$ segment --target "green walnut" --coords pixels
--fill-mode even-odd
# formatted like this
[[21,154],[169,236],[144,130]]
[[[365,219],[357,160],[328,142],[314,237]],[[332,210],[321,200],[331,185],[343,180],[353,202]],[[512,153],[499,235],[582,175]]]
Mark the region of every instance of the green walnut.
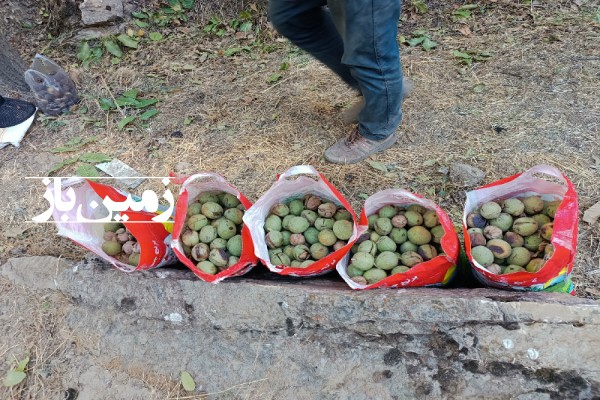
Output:
[[241,203],[238,198],[234,195],[229,193],[224,193],[222,197],[221,198],[221,202],[225,208],[234,208],[240,205]]
[[409,252],[402,253],[401,258],[400,260],[403,265],[410,267],[412,267],[423,262],[423,259],[417,252],[413,251],[407,251]]
[[369,240],[370,240],[376,243],[379,240],[380,236],[377,232],[372,232],[370,235]]
[[103,232],[103,240],[106,241],[117,241],[117,234],[114,232],[107,231],[109,232]]
[[315,261],[309,259],[304,261],[298,266],[301,268],[306,268],[313,264],[314,262]]
[[376,245],[379,252],[395,252],[397,248],[397,244],[389,237],[387,236],[381,236],[377,242]]
[[266,234],[265,239],[266,244],[269,249],[273,249],[281,247],[283,244],[283,236],[281,232],[277,231],[271,231]]
[[393,227],[389,218],[379,217],[375,224],[374,228],[376,233],[380,235],[387,235],[392,231]]
[[389,235],[389,236],[395,243],[399,245],[407,241],[408,239],[407,230],[403,228],[393,228]]
[[203,227],[198,234],[198,238],[200,242],[208,244],[217,238],[217,229],[210,225],[206,225],[208,226]]
[[402,265],[400,265],[392,269],[391,274],[397,274],[404,273],[410,270],[410,268],[406,266]]
[[288,245],[284,247],[283,252],[284,253],[291,259],[294,259],[294,247],[296,247],[292,245]]
[[392,205],[386,205],[380,209],[378,213],[379,217],[387,218],[389,219],[393,218],[396,214],[396,208]]
[[226,218],[222,217],[214,220],[210,221],[210,225],[214,227],[216,229],[222,221],[226,220]]
[[324,218],[332,218],[335,214],[337,211],[337,207],[334,203],[328,202],[324,203],[323,203],[318,206],[317,211],[319,215],[320,216]]
[[519,199],[515,198],[510,198],[503,201],[502,211],[512,216],[516,217],[522,215],[524,211],[525,207],[523,203]]
[[412,204],[406,208],[407,212],[416,212],[422,215],[423,215],[427,212],[427,208],[424,207],[424,206],[417,204]]
[[203,204],[209,202],[218,203],[219,201],[218,195],[216,193],[208,192],[204,192],[206,193],[202,193],[198,198],[197,201]]
[[543,225],[540,230],[540,234],[542,238],[548,241],[550,241],[552,237],[553,231],[553,223],[551,222]]
[[536,234],[531,235],[524,238],[524,243],[523,247],[524,247],[530,251],[535,252],[537,252],[542,244],[544,242],[542,237],[540,237],[540,235],[536,233]]
[[467,215],[467,226],[471,228],[478,228],[482,229],[486,226],[487,222],[488,221],[479,214],[480,213],[474,212]]
[[201,213],[205,215],[207,218],[211,219],[215,219],[220,218],[223,214],[224,211],[222,206],[220,204],[213,202],[207,202],[202,205],[201,209]]
[[299,234],[295,233],[296,234],[291,234],[290,237],[289,243],[293,246],[305,244],[306,242],[306,240],[303,234]]
[[115,241],[108,241],[103,243],[101,247],[104,252],[108,255],[111,256],[115,256],[121,253],[122,249],[122,245],[119,242]]
[[492,239],[487,242],[486,246],[493,254],[494,258],[499,259],[505,259],[509,257],[512,253],[512,249],[511,245],[503,240],[499,239]]
[[479,228],[468,228],[467,232],[470,234],[471,233],[479,233],[483,234],[483,229]]
[[413,211],[406,211],[404,215],[407,221],[407,224],[409,227],[422,225],[423,223],[423,216],[419,212]]
[[441,239],[442,239],[445,233],[444,229],[442,225],[438,225],[433,227],[430,231],[432,236],[432,242],[439,244],[441,243]]
[[530,260],[528,264],[526,266],[526,270],[533,273],[537,272],[544,266],[545,262],[545,260],[540,258],[535,258]]
[[280,217],[275,215],[270,215],[266,218],[265,223],[265,229],[267,232],[274,231],[281,231],[282,229],[282,221]]
[[421,226],[414,226],[409,229],[407,233],[409,241],[417,245],[428,244],[431,240],[431,233],[425,227]]
[[137,266],[140,262],[141,255],[137,253],[133,253],[128,256],[128,264],[135,266]]
[[197,244],[199,243],[199,233],[195,231],[187,230],[181,235],[181,239],[183,243],[187,246],[192,247]]
[[121,223],[115,222],[114,222],[103,223],[105,224],[103,226],[104,232],[115,232],[119,229],[123,228],[123,226]]
[[218,237],[210,243],[209,247],[211,250],[214,249],[226,249],[227,244],[227,240]]
[[291,264],[289,264],[293,267],[297,268],[301,267],[302,263],[299,261],[295,260],[291,260]]
[[354,226],[352,222],[347,220],[338,220],[333,225],[332,229],[336,237],[340,240],[347,240],[351,237],[353,232]]
[[376,268],[372,268],[364,273],[363,276],[366,280],[368,284],[373,284],[378,282],[386,278],[388,274],[384,271],[380,269]]
[[309,222],[310,225],[313,225],[318,217],[318,214],[315,212],[311,210],[303,210],[301,214],[302,217],[306,218]]
[[502,273],[502,268],[500,265],[496,264],[492,264],[486,268],[490,272],[498,275]]
[[523,217],[515,220],[513,224],[512,230],[522,236],[529,236],[537,232],[538,228],[538,224],[534,219],[527,217]]
[[204,260],[206,261],[202,261],[197,264],[197,268],[201,270],[203,272],[211,275],[215,275],[218,271],[216,266],[212,263],[212,262]]
[[373,257],[377,252],[377,248],[376,243],[370,240],[366,240],[358,245],[358,252],[362,252],[371,254]]
[[507,265],[507,259],[504,259],[494,258],[494,264],[496,264],[500,266]]
[[229,268],[235,266],[238,262],[239,264],[239,257],[234,256],[230,256],[228,260],[227,268]]
[[546,224],[552,222],[550,218],[546,215],[544,214],[535,214],[537,215],[533,215],[531,218],[535,220],[538,225],[538,227],[541,227]]
[[221,221],[217,228],[217,232],[218,236],[226,240],[230,239],[231,238],[237,234],[237,226],[231,221],[227,219],[223,219],[225,220]]
[[408,223],[407,219],[405,215],[395,215],[391,220],[393,226],[400,229],[405,227]]
[[291,261],[290,257],[286,254],[282,252],[278,252],[280,253],[274,253],[270,258],[271,264],[278,266],[282,265],[285,266],[289,266],[291,265]]
[[524,266],[528,264],[531,258],[531,253],[526,248],[522,247],[516,247],[512,249],[511,255],[508,258],[508,263],[513,265]]
[[282,218],[289,214],[291,212],[290,211],[287,205],[279,203],[280,204],[276,204],[271,208],[270,213],[274,215],[276,215]]
[[417,252],[418,250],[418,246],[415,244],[409,241],[406,241],[400,245],[400,251],[401,253],[412,252]]
[[227,266],[228,261],[229,257],[226,250],[222,249],[214,249],[210,251],[209,256],[209,261],[218,267],[223,267]]
[[244,212],[236,208],[229,208],[224,211],[224,217],[228,220],[232,221],[234,224],[238,225],[242,224]]
[[484,246],[486,245],[487,241],[485,237],[482,233],[473,232],[468,234],[470,239],[471,245],[471,247]]
[[313,195],[307,195],[305,198],[304,202],[304,206],[306,209],[314,211],[318,209],[322,202],[321,198],[318,197]]
[[377,214],[373,214],[368,217],[368,224],[369,230],[373,230],[375,226],[376,221],[380,218],[379,217]]
[[553,219],[555,218],[556,212],[561,202],[561,200],[556,200],[554,201],[549,201],[544,203],[544,208],[543,212],[549,217]]
[[314,226],[316,229],[320,231],[326,229],[332,229],[335,222],[335,220],[331,218],[317,218],[315,221]]
[[366,271],[372,268],[374,264],[375,260],[372,254],[362,252],[358,252],[352,256],[351,260],[351,264],[362,271]]
[[333,231],[328,229],[326,229],[319,232],[318,237],[318,242],[325,246],[332,246],[338,239]]
[[202,204],[198,203],[199,202],[189,203],[188,208],[186,214],[189,217],[193,215],[196,215],[201,213],[201,208]]
[[433,245],[428,244],[424,244],[419,246],[417,253],[422,257],[425,262],[434,258],[438,255],[438,253],[436,249]]
[[334,220],[338,221],[342,220],[351,221],[353,220],[352,215],[348,210],[341,208],[339,209],[338,209],[333,218],[334,218]]
[[527,271],[521,266],[517,265],[513,265],[511,264],[504,268],[502,273],[505,274],[509,274],[517,272],[522,272]]
[[305,240],[310,244],[313,244],[318,242],[318,240],[319,230],[314,227],[309,227],[304,233]]
[[504,232],[510,230],[513,224],[513,220],[512,216],[506,213],[501,213],[498,217],[489,221],[491,225],[495,226],[499,228]]
[[399,261],[395,253],[391,251],[384,251],[377,256],[375,260],[375,266],[380,269],[385,270],[391,270],[398,265]]
[[520,235],[518,233],[512,232],[506,232],[504,235],[503,239],[513,247],[523,247],[524,245],[524,238]]
[[471,254],[474,260],[478,262],[482,267],[487,267],[494,263],[494,256],[491,250],[484,246],[478,246],[471,249]]
[[492,225],[488,225],[483,229],[483,233],[486,238],[489,239],[500,239],[503,237],[503,233],[502,229],[496,226]]
[[242,239],[241,235],[235,235],[227,241],[227,250],[229,254],[236,257],[240,257],[242,252]]
[[293,252],[294,258],[295,259],[299,261],[304,261],[310,257],[310,250],[307,246],[303,245],[298,245],[293,248]]
[[528,215],[534,215],[540,213],[544,207],[544,203],[542,199],[538,196],[529,196],[527,197],[521,198],[525,208],[525,213]]
[[290,214],[281,219],[281,226],[282,230],[288,230],[289,228],[289,223],[290,219],[294,217],[294,215]]
[[325,257],[329,254],[329,249],[325,246],[320,243],[316,243],[311,245],[310,250],[309,248],[311,257],[315,259],[315,260],[319,260]]
[[427,210],[423,215],[423,224],[425,227],[432,228],[438,225],[439,225],[439,219],[436,211],[431,210]]
[[286,246],[290,244],[291,238],[291,232],[287,231],[282,231],[281,234],[282,232],[283,241],[283,245]]
[[364,286],[368,284],[367,280],[362,276],[354,276],[356,277],[352,277],[351,280],[356,283]]
[[494,219],[498,217],[502,211],[502,209],[498,203],[491,201],[483,204],[480,209],[479,212],[482,217],[488,220]]
[[296,216],[300,216],[301,214],[304,209],[304,205],[302,201],[297,199],[296,200],[292,200],[288,205],[289,210],[290,214]]
[[365,272],[364,271],[357,268],[352,264],[349,264],[347,268],[347,273],[350,278],[352,278],[358,276],[363,276],[361,275]]
[[342,249],[343,248],[347,245],[347,242],[345,241],[338,240],[333,246],[333,251],[337,251]]

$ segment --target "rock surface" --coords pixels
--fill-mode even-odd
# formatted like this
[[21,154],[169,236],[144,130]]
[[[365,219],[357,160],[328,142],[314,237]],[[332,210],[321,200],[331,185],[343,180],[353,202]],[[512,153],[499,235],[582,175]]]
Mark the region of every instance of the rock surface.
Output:
[[[148,370],[177,376],[184,368],[195,377],[199,390],[211,393],[226,391],[233,398],[294,399],[352,399],[445,398],[531,399],[592,398],[600,395],[600,305],[596,302],[560,294],[506,292],[488,289],[432,289],[352,291],[343,282],[332,279],[288,280],[263,280],[266,274],[227,281],[215,286],[197,280],[188,271],[163,269],[128,275],[105,265],[72,264],[50,257],[10,259],[0,270],[2,279],[40,291],[57,290],[73,300],[65,322],[76,338],[97,337],[103,353],[125,365],[144,365]],[[88,371],[79,378],[79,392],[102,398],[104,393],[92,390],[89,374],[100,377],[101,373]],[[138,388],[133,398],[145,390]]]
[[81,13],[81,21],[83,25],[90,26],[100,25],[118,20],[124,18],[124,9],[122,0],[85,0],[79,6]]
[[477,168],[467,164],[457,163],[452,163],[450,166],[449,173],[451,181],[454,183],[465,187],[478,185],[485,177],[485,173],[481,170]]

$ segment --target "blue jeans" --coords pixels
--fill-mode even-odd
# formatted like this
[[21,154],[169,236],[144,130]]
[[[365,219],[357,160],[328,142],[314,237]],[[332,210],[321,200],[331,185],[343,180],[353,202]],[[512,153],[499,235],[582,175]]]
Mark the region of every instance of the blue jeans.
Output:
[[[401,0],[270,0],[270,19],[276,29],[293,43],[309,53],[328,67],[350,86],[360,91],[365,100],[365,106],[359,115],[359,133],[368,139],[381,140],[395,133],[402,120],[401,104],[402,100],[402,75],[397,38],[397,26],[401,9]],[[329,11],[324,8],[327,4]]]

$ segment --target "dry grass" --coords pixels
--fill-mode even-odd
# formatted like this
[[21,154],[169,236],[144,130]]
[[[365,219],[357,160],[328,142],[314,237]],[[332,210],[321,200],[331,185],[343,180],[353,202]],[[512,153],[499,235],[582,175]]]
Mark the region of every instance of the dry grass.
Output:
[[[600,199],[598,142],[600,137],[599,27],[593,20],[595,10],[564,1],[538,7],[520,6],[506,0],[489,4],[484,13],[477,13],[468,23],[473,35],[465,36],[457,31],[464,25],[451,21],[451,6],[430,2],[431,12],[423,16],[409,16],[400,29],[404,35],[424,27],[441,45],[431,53],[403,46],[402,60],[405,74],[416,80],[416,92],[404,103],[404,119],[398,144],[388,151],[370,158],[388,165],[389,172],[384,174],[370,167],[368,161],[346,167],[326,163],[321,156],[325,148],[347,132],[340,119],[339,111],[353,102],[354,94],[326,69],[268,31],[262,32],[262,40],[276,49],[269,54],[254,46],[251,52],[225,58],[221,52],[232,46],[250,45],[251,40],[208,37],[194,24],[168,30],[168,39],[132,50],[118,67],[106,62],[87,71],[81,70],[74,56],[75,42],[60,38],[48,44],[48,55],[78,73],[82,105],[90,109],[84,116],[105,123],[100,130],[84,123],[83,116],[71,115],[36,123],[19,149],[7,148],[0,153],[5,202],[11,206],[4,213],[6,223],[18,223],[44,209],[41,184],[23,183],[21,177],[41,174],[48,169],[48,162],[35,162],[36,155],[77,136],[99,134],[102,138],[80,152],[105,151],[151,177],[168,174],[179,161],[189,163],[188,172],[211,170],[222,174],[254,201],[270,186],[276,174],[296,164],[311,163],[331,180],[359,211],[361,206],[361,194],[372,194],[384,188],[401,187],[429,196],[446,209],[456,224],[460,221],[465,189],[455,186],[441,170],[455,160],[477,166],[486,172],[486,183],[542,163],[554,164],[570,177],[578,191],[582,211]],[[147,95],[160,98],[159,114],[151,120],[148,128],[121,132],[115,127],[122,114],[107,114],[99,109],[96,98],[115,96],[136,86]],[[600,289],[600,227],[581,224],[575,278],[580,296],[597,296]],[[26,254],[60,254],[69,258],[81,258],[83,252],[64,239],[56,239],[51,226],[31,226],[22,239],[10,239],[3,246],[3,259],[19,248]],[[452,49],[487,50],[494,54],[490,60],[465,69],[451,54]],[[265,81],[285,61],[291,66],[274,86]],[[212,7],[197,19],[222,11]],[[195,118],[190,126],[182,124],[186,115]],[[183,132],[183,140],[170,136],[175,130]],[[486,85],[480,94],[472,90],[478,84]],[[67,167],[60,174],[71,175],[75,167]],[[217,5],[199,2],[201,8]],[[496,133],[493,126],[505,128]],[[246,8],[245,2],[234,5]]]

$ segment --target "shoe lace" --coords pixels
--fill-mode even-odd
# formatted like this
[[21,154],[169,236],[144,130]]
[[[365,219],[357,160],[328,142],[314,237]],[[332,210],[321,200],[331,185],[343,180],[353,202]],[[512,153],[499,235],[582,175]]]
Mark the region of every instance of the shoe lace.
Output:
[[352,131],[346,139],[346,143],[348,146],[352,146],[353,145],[361,139],[362,139],[362,137],[359,132],[358,127],[356,129]]

